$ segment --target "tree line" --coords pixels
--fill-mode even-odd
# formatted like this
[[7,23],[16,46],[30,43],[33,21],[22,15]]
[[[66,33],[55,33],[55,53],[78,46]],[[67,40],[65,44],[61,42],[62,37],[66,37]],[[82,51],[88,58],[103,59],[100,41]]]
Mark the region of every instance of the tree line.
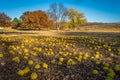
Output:
[[0,13],[0,27],[11,27],[15,29],[19,28],[18,27],[22,28],[35,29],[47,28],[52,29],[58,29],[56,30],[67,28],[74,28],[75,30],[81,26],[87,23],[86,17],[85,17],[84,13],[80,12],[77,10],[73,8],[71,8],[69,9],[62,4],[61,3],[57,4],[58,3],[53,3],[53,5],[52,3],[47,11],[38,10],[36,11],[27,11],[23,13],[19,19],[15,17],[12,21],[11,18],[4,13]]

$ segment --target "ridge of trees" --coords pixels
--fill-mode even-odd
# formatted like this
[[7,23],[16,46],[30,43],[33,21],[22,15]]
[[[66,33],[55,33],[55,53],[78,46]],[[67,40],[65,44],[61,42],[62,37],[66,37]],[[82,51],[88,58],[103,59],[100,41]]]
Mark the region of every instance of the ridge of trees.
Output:
[[8,27],[12,26],[12,28],[17,29],[18,27],[32,29],[50,28],[57,29],[57,30],[67,28],[74,28],[75,30],[81,26],[87,23],[87,21],[85,17],[84,13],[82,13],[75,9],[71,8],[69,9],[62,4],[61,3],[57,4],[58,3],[55,3],[51,4],[49,8],[46,12],[42,11],[43,10],[31,11],[32,12],[28,11],[24,12],[19,19],[15,17],[11,22],[11,18],[4,13],[0,13],[0,27]]

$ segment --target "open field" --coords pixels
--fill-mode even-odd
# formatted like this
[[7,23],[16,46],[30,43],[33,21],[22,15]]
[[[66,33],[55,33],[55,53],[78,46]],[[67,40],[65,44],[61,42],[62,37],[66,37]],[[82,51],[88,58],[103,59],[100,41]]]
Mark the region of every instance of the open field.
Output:
[[63,30],[59,31],[55,30],[41,31],[20,31],[16,30],[18,31],[8,31],[0,32],[0,36],[93,36],[98,37],[96,36],[100,37],[104,36],[103,37],[107,36],[110,37],[115,36],[120,36],[119,33],[120,35],[120,32],[114,32],[116,31],[112,32],[106,32],[108,31],[103,32],[99,31],[101,32],[89,31],[65,31]]
[[92,31],[88,30],[87,33],[84,29],[84,31],[58,31],[54,30],[44,31],[29,31],[9,30],[5,30],[0,32],[0,80],[120,80],[120,33],[118,28],[118,31]]
[[119,80],[120,78],[120,41],[119,43],[120,37],[113,36],[115,37],[104,37],[98,38],[94,37],[80,36],[66,37],[68,36],[58,37],[49,37],[39,36],[35,37],[27,36],[28,37],[20,36],[17,36],[13,37],[0,37],[0,65],[0,80],[31,80],[29,79],[34,78],[37,80]]
[[1,0],[0,3],[0,80],[120,80],[120,10],[119,6],[120,4],[120,0],[62,0],[29,0]]
[[104,36],[110,36],[108,37],[115,36],[119,36],[120,30],[120,24],[108,24],[99,23],[95,24],[90,24],[85,26],[81,26],[79,29],[80,30],[75,31],[70,29],[69,31],[69,29],[57,31],[58,30],[42,30],[38,31],[40,30],[33,31],[35,30],[29,30],[31,31],[27,30],[22,30],[8,29],[10,28],[6,29],[0,30],[0,36],[97,36],[95,37],[99,36],[97,37]]

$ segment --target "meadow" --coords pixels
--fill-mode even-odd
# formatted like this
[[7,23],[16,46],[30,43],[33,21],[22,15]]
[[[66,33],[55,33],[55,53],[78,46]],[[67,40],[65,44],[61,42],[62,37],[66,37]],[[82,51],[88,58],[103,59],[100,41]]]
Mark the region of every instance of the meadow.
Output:
[[88,33],[69,32],[65,33],[60,33],[61,36],[44,36],[40,35],[38,36],[34,36],[28,35],[30,36],[25,36],[26,34],[22,36],[16,35],[18,36],[10,36],[6,34],[8,36],[2,36],[5,34],[1,34],[0,39],[0,80],[120,80],[120,37],[119,33]]
[[27,1],[29,0],[1,0],[0,3],[0,61],[0,80],[120,80],[120,17],[120,7],[119,9],[120,0],[103,0],[105,1],[99,0],[55,0],[49,1],[51,0],[37,0],[33,2],[33,0]]

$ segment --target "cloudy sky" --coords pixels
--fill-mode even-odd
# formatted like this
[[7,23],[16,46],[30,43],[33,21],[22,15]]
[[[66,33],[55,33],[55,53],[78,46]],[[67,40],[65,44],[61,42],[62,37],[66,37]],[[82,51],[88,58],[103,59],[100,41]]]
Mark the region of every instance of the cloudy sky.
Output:
[[40,10],[47,11],[50,5],[50,4],[55,3],[62,3],[68,8],[74,8],[78,10],[79,11],[84,13],[86,17],[89,22],[109,22],[107,23],[112,22],[120,22],[120,0],[1,0],[0,3],[0,12],[4,12],[9,16],[12,18],[17,17],[19,18],[22,14],[23,12],[28,11]]

